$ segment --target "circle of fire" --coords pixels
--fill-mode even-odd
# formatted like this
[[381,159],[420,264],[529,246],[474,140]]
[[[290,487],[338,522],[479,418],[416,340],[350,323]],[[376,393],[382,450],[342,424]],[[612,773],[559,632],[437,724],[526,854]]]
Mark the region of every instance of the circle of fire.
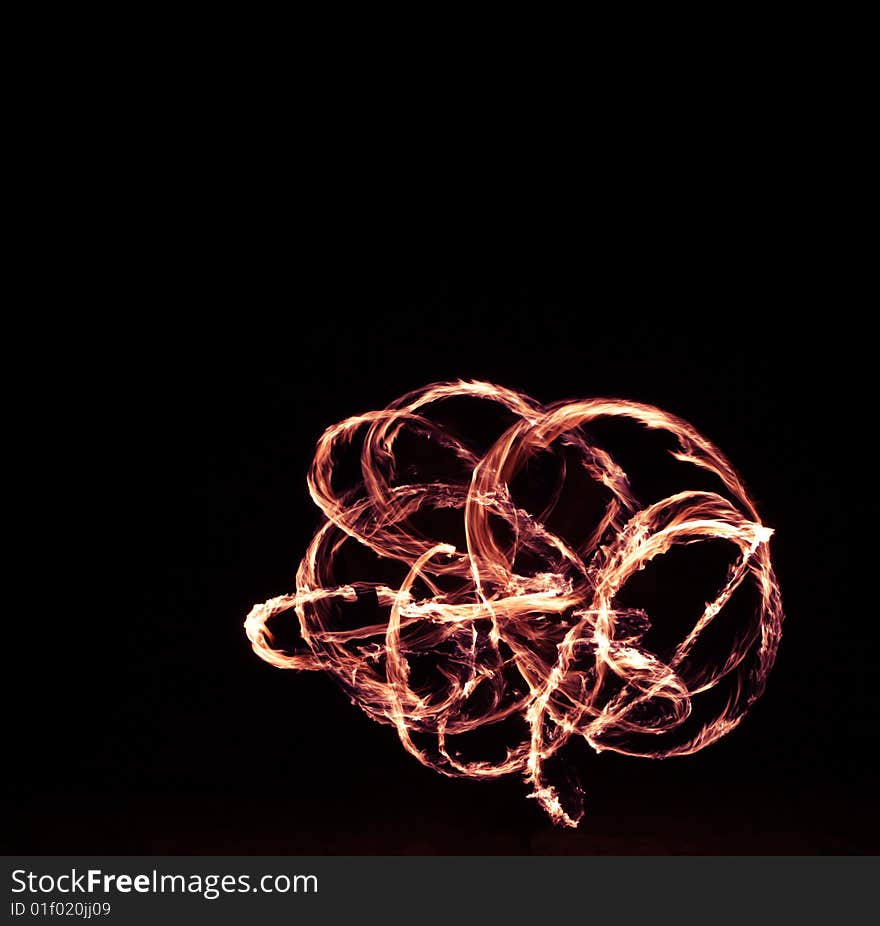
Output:
[[[685,421],[652,406],[623,400],[593,399],[542,406],[521,393],[483,382],[436,383],[400,398],[383,410],[355,416],[331,427],[320,438],[308,476],[309,493],[326,518],[308,548],[296,575],[296,591],[255,606],[244,622],[255,653],[275,667],[329,672],[357,705],[378,722],[395,725],[403,747],[426,766],[446,775],[485,779],[520,773],[553,821],[575,827],[583,814],[580,788],[566,808],[557,787],[547,781],[545,764],[572,736],[582,736],[594,749],[655,758],[694,753],[731,731],[763,692],[780,640],[784,612],[769,553],[770,528],[763,526],[739,476],[722,453]],[[631,576],[672,546],[714,539],[728,541],[735,553],[722,586],[681,641],[662,658],[643,644],[650,622],[645,612],[617,606],[616,598]],[[589,442],[584,426],[605,417],[621,417],[675,437],[674,458],[717,477],[719,491],[681,491],[643,508],[636,502],[625,473],[605,451]],[[553,447],[564,447],[607,495],[604,513],[584,541],[574,546],[546,528],[561,489],[538,516],[516,506],[509,486],[530,460]],[[429,417],[431,404],[462,396],[499,404],[516,419],[483,455]],[[739,586],[747,579],[754,584],[759,605],[747,629],[736,632],[719,663],[708,667],[694,659],[695,646]],[[400,484],[396,447],[404,432],[426,441],[435,455],[450,454],[461,472],[453,478]],[[334,566],[342,548],[352,541],[401,566],[406,577],[395,587],[377,582],[334,582]],[[523,721],[521,740],[498,761],[465,761],[449,739],[516,717]],[[463,544],[437,542],[412,523],[420,513],[451,508],[463,521]],[[269,621],[293,607],[307,650],[290,653],[276,647]],[[353,628],[333,627],[340,605],[366,599],[388,614],[379,622]],[[362,435],[359,478],[345,491],[333,488],[338,459]],[[726,679],[730,693],[697,724],[691,717],[695,698]],[[426,656],[433,661],[435,682],[427,686],[412,681],[411,663]],[[670,733],[684,729],[687,735],[670,744]]]

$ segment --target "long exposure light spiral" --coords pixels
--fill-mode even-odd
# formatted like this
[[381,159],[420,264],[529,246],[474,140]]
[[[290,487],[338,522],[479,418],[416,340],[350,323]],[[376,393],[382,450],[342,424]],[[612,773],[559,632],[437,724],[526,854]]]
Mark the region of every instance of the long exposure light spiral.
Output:
[[[445,775],[484,779],[519,773],[554,822],[575,827],[583,814],[579,788],[573,799],[548,779],[547,763],[573,736],[583,737],[595,750],[657,758],[694,753],[731,731],[763,692],[781,637],[783,611],[769,552],[770,529],[764,526],[739,476],[722,453],[685,421],[649,405],[614,399],[589,399],[542,406],[523,394],[484,382],[436,383],[402,397],[383,410],[357,415],[327,429],[319,440],[307,479],[310,495],[325,517],[297,569],[296,591],[253,607],[244,626],[256,654],[278,668],[327,671],[369,717],[395,727],[404,748],[424,765]],[[673,546],[715,539],[729,543],[732,553],[725,581],[677,645],[661,655],[645,645],[650,616],[617,602],[629,578]],[[608,418],[624,419],[675,439],[674,459],[713,476],[716,490],[681,490],[646,506],[637,502],[625,471],[589,437],[590,424]],[[535,458],[561,446],[603,493],[603,513],[576,544],[547,528],[560,503],[561,487],[537,514],[517,505],[511,486]],[[465,398],[494,404],[513,421],[484,453],[433,419],[431,410],[447,400]],[[755,589],[755,615],[727,639],[724,658],[701,663],[698,643],[736,591],[746,581]],[[522,734],[502,758],[467,760],[451,745],[455,737],[500,724],[519,717]],[[399,582],[339,581],[335,576],[342,549],[353,543],[402,568]],[[422,441],[434,457],[453,460],[447,473],[424,478],[396,456],[403,435]],[[456,512],[464,527],[458,544],[427,535],[419,517],[443,510]],[[269,622],[294,609],[305,646],[295,652],[279,647]],[[338,608],[364,600],[374,603],[373,623],[339,627]],[[695,723],[695,701],[726,679],[726,695]],[[339,461],[358,452],[360,466],[352,484],[339,489]],[[435,668],[431,685],[413,680],[413,663],[428,657]]]

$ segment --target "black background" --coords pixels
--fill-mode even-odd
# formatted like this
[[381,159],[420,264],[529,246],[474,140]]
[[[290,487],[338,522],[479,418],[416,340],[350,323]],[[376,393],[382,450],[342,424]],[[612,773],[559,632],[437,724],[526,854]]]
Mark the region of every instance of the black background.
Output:
[[[396,248],[285,247],[274,234],[238,228],[215,241],[183,231],[102,266],[101,301],[117,308],[68,321],[40,375],[53,384],[51,399],[31,399],[25,414],[51,435],[51,450],[33,456],[47,509],[26,546],[38,577],[17,628],[26,639],[7,649],[7,675],[15,685],[5,767],[11,799],[6,851],[86,853],[857,853],[878,850],[873,755],[878,705],[872,572],[855,567],[855,549],[870,537],[871,461],[860,404],[871,381],[869,338],[847,310],[834,272],[781,247],[772,229],[721,242],[710,227],[664,244],[662,227],[646,243],[620,240],[537,267],[525,258],[488,263],[479,252],[467,273],[451,255],[417,267]],[[766,523],[776,528],[772,546],[787,616],[781,649],[765,696],[738,730],[696,756],[660,762],[584,753],[587,816],[577,831],[553,829],[516,778],[490,783],[450,780],[426,770],[403,752],[392,729],[368,721],[324,676],[277,671],[254,657],[241,625],[252,604],[291,589],[299,558],[319,521],[304,482],[314,443],[325,426],[434,380],[482,378],[523,390],[541,402],[606,394],[646,401],[686,418],[724,450],[745,477]]]

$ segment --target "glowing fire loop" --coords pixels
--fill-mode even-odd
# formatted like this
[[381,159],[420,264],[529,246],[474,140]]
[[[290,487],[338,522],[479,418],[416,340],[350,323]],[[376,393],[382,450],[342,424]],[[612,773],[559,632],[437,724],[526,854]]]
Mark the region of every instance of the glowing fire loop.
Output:
[[[357,706],[378,722],[394,725],[404,748],[426,766],[445,775],[485,779],[519,773],[554,822],[575,827],[583,814],[580,788],[549,782],[548,763],[572,737],[584,737],[594,750],[657,758],[694,753],[731,731],[763,692],[781,637],[783,611],[769,552],[770,529],[763,526],[739,476],[721,452],[686,422],[652,406],[622,400],[593,399],[542,406],[525,395],[485,382],[431,384],[394,402],[385,409],[353,417],[329,428],[320,438],[308,476],[309,493],[326,518],[307,549],[296,576],[296,591],[255,606],[244,622],[255,653],[276,667],[329,672]],[[618,601],[631,577],[674,546],[720,539],[732,552],[724,582],[676,645],[651,649],[649,614]],[[651,504],[639,504],[624,471],[590,436],[601,418],[628,421],[674,441],[673,458],[712,481],[715,490],[679,490]],[[508,421],[494,443],[480,451],[435,414],[445,402],[465,399],[489,404]],[[599,515],[578,531],[553,530],[563,503],[563,485],[574,467],[600,495]],[[722,657],[709,658],[703,641],[740,585],[751,586],[754,614],[725,633]],[[501,758],[464,758],[457,745],[471,734],[514,722],[518,733]],[[543,457],[558,460],[557,478],[540,511],[526,510],[515,489]],[[400,575],[392,582],[339,579],[350,547]],[[269,624],[294,608],[305,648],[291,652],[279,646]],[[339,615],[366,601],[377,619],[350,626]],[[458,522],[456,538],[431,536],[425,526],[444,516]],[[406,443],[421,446],[421,473],[399,458]],[[355,458],[359,447],[359,472],[341,488],[340,460]]]

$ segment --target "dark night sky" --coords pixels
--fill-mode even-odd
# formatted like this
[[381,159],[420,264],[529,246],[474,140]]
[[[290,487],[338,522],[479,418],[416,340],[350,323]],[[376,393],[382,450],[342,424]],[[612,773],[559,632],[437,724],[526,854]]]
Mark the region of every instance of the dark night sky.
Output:
[[[21,703],[6,739],[19,744],[6,768],[12,797],[7,851],[191,853],[262,852],[842,853],[877,851],[877,799],[873,780],[878,708],[874,604],[851,554],[862,536],[871,487],[859,484],[866,454],[855,406],[868,350],[849,316],[831,307],[827,278],[791,293],[788,280],[814,272],[794,259],[780,265],[767,247],[715,257],[711,246],[673,261],[633,253],[609,266],[593,256],[580,274],[506,266],[465,275],[408,268],[401,255],[360,262],[283,256],[257,241],[244,250],[170,251],[120,269],[122,313],[107,340],[106,321],[78,324],[79,361],[64,368],[68,390],[50,410],[58,451],[46,465],[63,504],[40,541],[49,564],[40,573],[52,602],[36,616],[40,657],[6,655]],[[787,615],[782,647],[765,696],[737,731],[695,757],[657,762],[580,752],[588,815],[577,832],[553,830],[516,778],[489,784],[442,779],[403,754],[393,730],[369,722],[325,677],[276,671],[251,654],[241,624],[251,604],[291,589],[296,564],[318,521],[304,482],[314,442],[326,426],[435,379],[483,378],[523,390],[542,402],[607,394],[647,401],[686,418],[724,450],[747,480],[766,523],[777,529],[772,545]],[[824,307],[808,319],[796,303],[808,293]]]

